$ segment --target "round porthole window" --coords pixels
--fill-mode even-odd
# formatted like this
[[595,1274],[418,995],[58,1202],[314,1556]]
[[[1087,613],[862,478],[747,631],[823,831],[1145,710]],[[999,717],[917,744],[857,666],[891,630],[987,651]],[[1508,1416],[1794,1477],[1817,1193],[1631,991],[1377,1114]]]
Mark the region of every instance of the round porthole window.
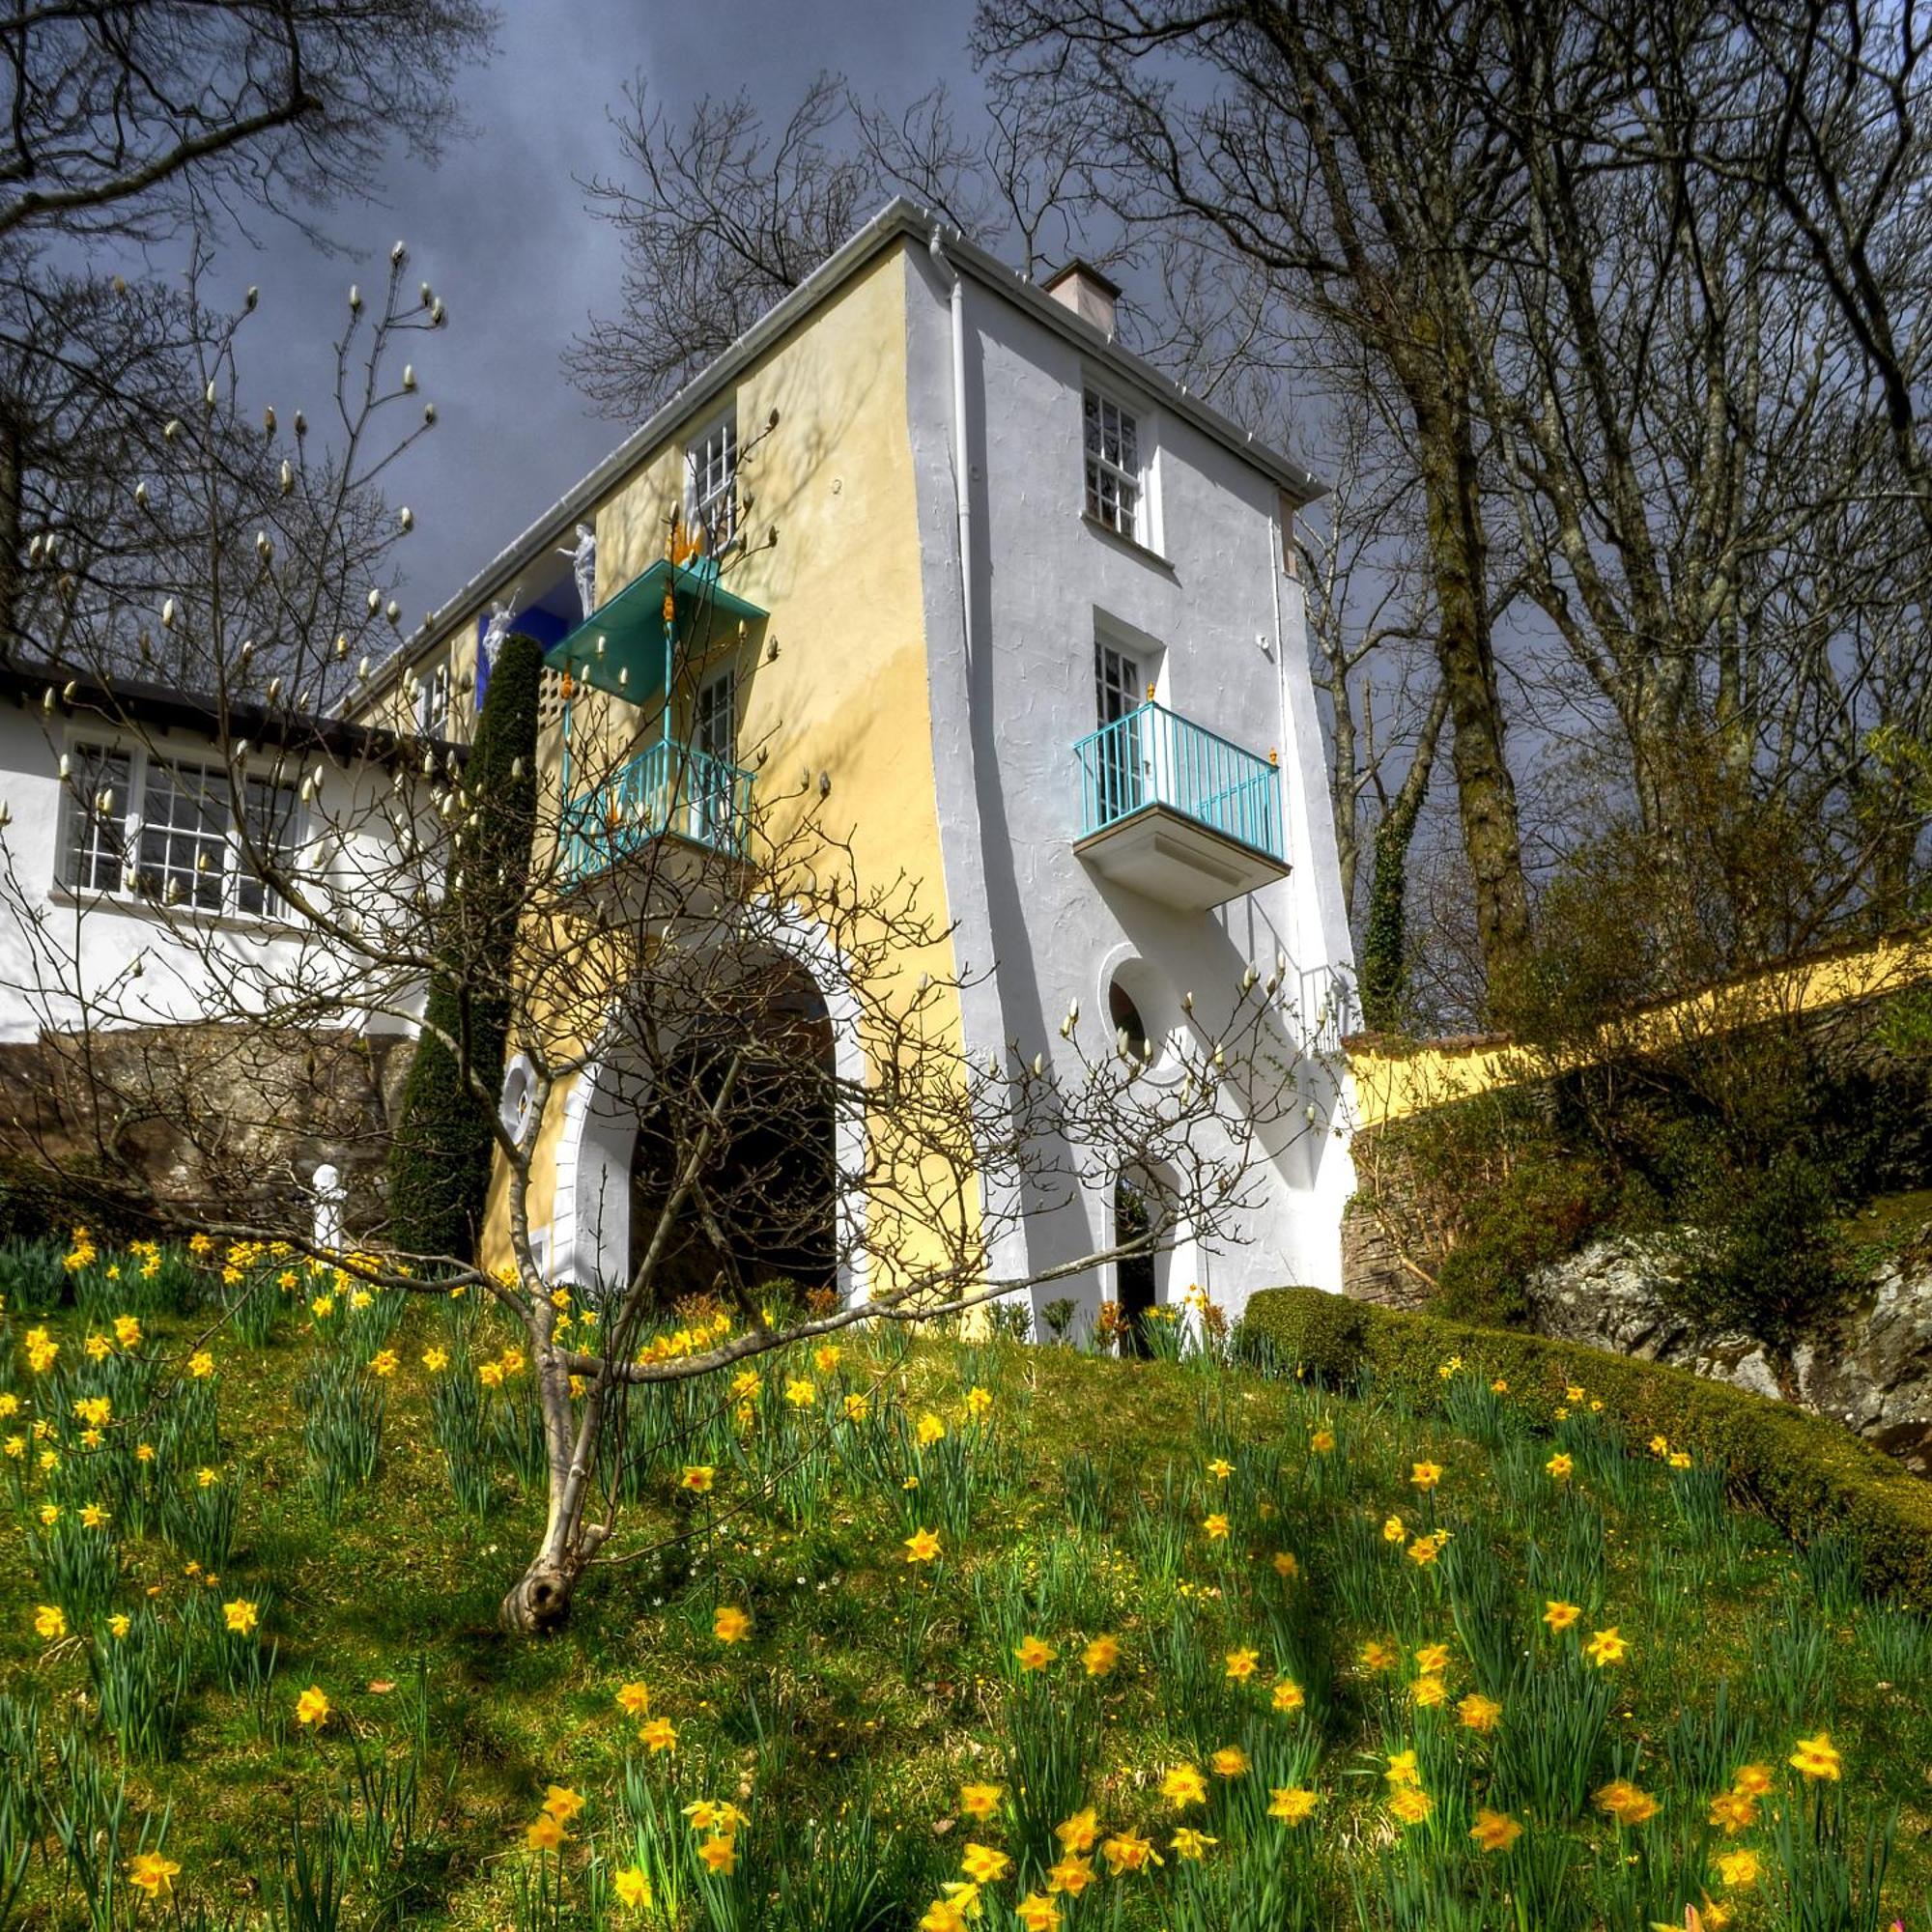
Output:
[[499,1118],[505,1130],[514,1137],[521,1136],[533,1102],[533,1077],[529,1065],[520,1058],[512,1064],[506,1072],[499,1107]]

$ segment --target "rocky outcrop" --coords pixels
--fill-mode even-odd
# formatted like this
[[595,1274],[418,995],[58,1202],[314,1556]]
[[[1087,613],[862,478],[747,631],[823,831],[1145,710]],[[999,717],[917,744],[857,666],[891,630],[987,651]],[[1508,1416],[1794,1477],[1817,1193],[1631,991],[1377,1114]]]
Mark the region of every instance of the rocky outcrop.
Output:
[[1838,1316],[1783,1351],[1742,1330],[1702,1331],[1675,1306],[1671,1294],[1682,1254],[1663,1240],[1624,1238],[1593,1243],[1569,1260],[1538,1272],[1528,1287],[1533,1325],[1539,1333],[1677,1366],[1835,1418],[1922,1475],[1932,1476],[1932,1241],[1922,1238],[1876,1271],[1865,1291]]

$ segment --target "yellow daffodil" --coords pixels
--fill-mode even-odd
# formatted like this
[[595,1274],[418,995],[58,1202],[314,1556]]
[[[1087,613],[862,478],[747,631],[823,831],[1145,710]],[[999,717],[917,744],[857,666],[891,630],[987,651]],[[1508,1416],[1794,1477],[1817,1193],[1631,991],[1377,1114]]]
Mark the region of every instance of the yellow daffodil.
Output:
[[1011,1859],[1007,1853],[994,1847],[969,1841],[963,1846],[960,1868],[970,1882],[978,1886],[996,1883],[1004,1879],[1011,1869]]
[[1586,1656],[1600,1668],[1622,1662],[1629,1652],[1628,1640],[1622,1638],[1616,1626],[1594,1633],[1584,1647]]
[[180,1874],[182,1867],[178,1862],[167,1860],[159,1852],[137,1853],[127,1867],[128,1882],[154,1900],[171,1894],[173,1879]]
[[1489,1853],[1508,1852],[1522,1832],[1521,1824],[1505,1813],[1482,1806],[1477,1812],[1474,1825],[1470,1829],[1468,1834],[1482,1852]]

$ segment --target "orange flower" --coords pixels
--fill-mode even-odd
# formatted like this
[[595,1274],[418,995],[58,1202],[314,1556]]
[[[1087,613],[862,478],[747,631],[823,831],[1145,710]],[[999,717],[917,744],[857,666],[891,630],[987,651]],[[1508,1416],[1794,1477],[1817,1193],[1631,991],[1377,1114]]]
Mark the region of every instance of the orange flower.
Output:
[[1625,1778],[1615,1778],[1600,1788],[1593,1797],[1597,1806],[1621,1825],[1640,1825],[1655,1817],[1661,1808],[1657,1800]]
[[1082,1651],[1082,1664],[1088,1676],[1096,1677],[1110,1674],[1119,1664],[1121,1654],[1120,1645],[1112,1635],[1101,1634],[1095,1637]]
[[1508,1851],[1521,1833],[1522,1826],[1507,1814],[1485,1807],[1478,1810],[1475,1822],[1468,1834],[1481,1850],[1488,1853]]

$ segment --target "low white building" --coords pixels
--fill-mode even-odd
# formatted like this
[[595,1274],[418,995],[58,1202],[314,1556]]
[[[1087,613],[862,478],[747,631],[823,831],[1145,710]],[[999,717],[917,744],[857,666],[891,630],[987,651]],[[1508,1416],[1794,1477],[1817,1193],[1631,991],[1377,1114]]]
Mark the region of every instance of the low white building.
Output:
[[[394,853],[380,802],[393,747],[356,726],[246,706],[220,710],[188,695],[128,679],[91,679],[4,666],[0,675],[0,1043],[41,1037],[232,1017],[313,999],[319,1016],[341,968],[338,948],[315,921],[290,916],[253,859],[269,853],[271,867],[295,867],[308,889],[346,904],[372,880],[394,882]],[[398,984],[393,1001],[331,1015],[333,1024],[373,1032],[408,1031],[418,989]]]

